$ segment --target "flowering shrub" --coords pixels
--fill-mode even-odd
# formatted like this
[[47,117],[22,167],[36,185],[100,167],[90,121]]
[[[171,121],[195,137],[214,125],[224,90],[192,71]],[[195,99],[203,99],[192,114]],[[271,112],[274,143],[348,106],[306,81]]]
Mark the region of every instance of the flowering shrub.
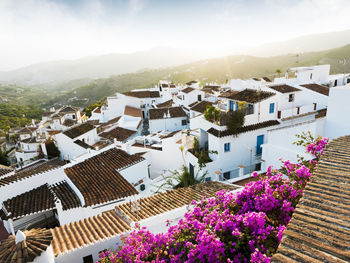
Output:
[[[311,166],[315,165],[328,141],[326,138],[319,138],[313,142],[306,145],[307,151],[314,155],[315,161],[310,163],[306,166],[302,164],[293,164],[288,161],[284,161],[281,170],[275,170],[269,167],[265,176],[260,176],[258,181],[249,183],[238,194],[222,190],[217,193],[214,198],[205,198],[198,202],[192,202],[193,206],[177,224],[169,227],[167,233],[153,234],[144,228],[139,228],[124,238],[124,246],[114,253],[106,252],[100,254],[99,263],[116,262],[239,262],[270,262],[271,256],[276,250],[281,240],[284,231],[301,196],[304,188],[311,176]],[[254,171],[254,177],[259,175]]]

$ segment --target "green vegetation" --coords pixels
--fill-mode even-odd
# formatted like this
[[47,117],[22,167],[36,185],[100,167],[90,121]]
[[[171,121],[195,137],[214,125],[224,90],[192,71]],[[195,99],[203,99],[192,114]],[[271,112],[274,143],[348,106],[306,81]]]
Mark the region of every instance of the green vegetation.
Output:
[[3,165],[9,166],[8,165],[10,164],[8,160],[7,155],[6,153],[1,151],[1,148],[0,151],[0,164]]
[[11,128],[16,127],[21,127],[31,122],[32,119],[41,119],[42,111],[39,105],[31,104],[24,105],[20,104],[0,103],[0,129],[7,131]]
[[214,123],[220,120],[220,110],[215,108],[215,107],[211,105],[212,106],[207,106],[207,108],[205,112],[204,111],[204,116],[207,121],[214,122]]
[[101,107],[105,102],[105,100],[101,100],[103,101],[96,102],[88,106],[84,109],[85,114],[89,117],[91,116],[91,112],[97,107]]

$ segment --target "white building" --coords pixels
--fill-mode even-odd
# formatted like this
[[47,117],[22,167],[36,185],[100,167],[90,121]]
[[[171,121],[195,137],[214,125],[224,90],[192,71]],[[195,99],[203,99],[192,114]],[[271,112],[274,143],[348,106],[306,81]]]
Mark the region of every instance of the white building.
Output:
[[150,133],[162,131],[175,131],[184,129],[188,127],[188,117],[186,113],[182,107],[172,107],[168,108],[149,109],[149,129]]

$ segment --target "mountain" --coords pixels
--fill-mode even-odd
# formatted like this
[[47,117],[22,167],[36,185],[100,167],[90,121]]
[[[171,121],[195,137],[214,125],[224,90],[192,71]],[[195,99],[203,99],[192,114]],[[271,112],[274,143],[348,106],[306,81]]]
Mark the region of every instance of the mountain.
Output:
[[[0,82],[21,85],[40,85],[45,88],[52,88],[57,89],[57,85],[61,86],[73,80],[79,80],[78,82],[86,83],[93,79],[110,77],[112,75],[117,75],[152,69],[177,66],[195,61],[206,57],[205,55],[192,50],[169,48],[155,48],[151,50],[127,54],[107,54],[99,56],[88,57],[76,60],[67,60],[50,62],[37,64],[10,71],[0,71]],[[330,49],[343,46],[350,43],[350,30],[345,31],[303,36],[283,42],[273,43],[267,44],[251,50],[247,51],[246,54],[263,57],[290,54],[302,53]]]
[[191,62],[200,59],[202,56],[198,53],[184,49],[164,48],[156,48],[146,51],[127,54],[107,54],[99,56],[88,57],[76,60],[66,60],[43,63],[32,65],[15,70],[9,71],[0,71],[0,81],[8,83],[23,85],[54,85],[61,84],[67,81],[90,78],[91,79],[108,77],[112,75],[116,75],[139,71],[139,70],[166,67],[178,65]]
[[[94,80],[87,84],[77,88],[72,88],[61,94],[55,96],[45,104],[47,106],[55,104],[60,105],[68,103],[78,106],[85,106],[118,92],[123,92],[133,89],[148,88],[158,83],[158,79],[168,79],[176,83],[185,83],[191,80],[199,80],[203,84],[212,82],[225,83],[225,81],[234,78],[238,78],[247,79],[253,77],[265,77],[274,78],[276,69],[280,69],[283,73],[289,68],[299,66],[307,66],[325,64],[331,64],[331,74],[337,73],[350,72],[350,44],[344,47],[318,52],[310,52],[301,54],[297,57],[293,54],[269,57],[239,56],[233,56],[204,60],[178,66],[152,70],[146,70],[141,72],[124,74],[116,76]],[[338,60],[346,58],[347,64],[340,64]]]
[[299,53],[320,51],[330,49],[341,47],[345,45],[350,44],[350,30],[344,30],[346,31],[341,31],[317,34],[306,35],[281,42],[277,42],[265,44],[250,50],[246,53],[255,56],[274,56],[286,54],[295,54]]

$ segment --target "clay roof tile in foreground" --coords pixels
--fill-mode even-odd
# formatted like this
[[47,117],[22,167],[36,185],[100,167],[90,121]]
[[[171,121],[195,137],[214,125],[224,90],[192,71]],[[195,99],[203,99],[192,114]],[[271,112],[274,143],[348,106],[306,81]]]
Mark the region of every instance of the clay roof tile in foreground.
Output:
[[14,170],[10,167],[5,166],[0,164],[0,178],[5,175],[13,171]]
[[50,170],[56,169],[64,165],[66,163],[57,158],[46,161],[47,160],[41,160],[31,165],[19,170],[16,170],[14,175],[8,176],[1,179],[0,180],[0,187],[20,180],[42,173],[46,172]]
[[282,241],[278,248],[277,252],[272,258],[272,262],[296,262],[300,263],[313,262],[350,262],[350,157],[350,136],[345,136],[333,140],[327,145],[323,155],[316,168],[311,180],[307,185],[301,198],[283,235]]
[[139,199],[138,204],[140,208],[136,214],[135,210],[131,203],[126,203],[116,206],[116,208],[120,213],[125,215],[135,222],[141,220],[152,217],[156,215],[164,213],[174,209],[182,207],[190,204],[194,200],[198,201],[205,197],[210,197],[214,196],[219,191],[224,189],[227,190],[234,190],[238,189],[237,187],[229,184],[220,183],[220,182],[213,181],[195,185],[188,187],[180,188],[162,193],[153,195],[148,197]]
[[55,196],[60,200],[64,211],[66,210],[82,206],[78,197],[73,190],[65,180],[54,185],[50,186],[46,184],[4,201],[3,204],[7,211],[7,212],[12,213],[8,216],[11,218],[20,218],[27,215],[41,212],[54,209],[56,207],[55,202]]
[[120,149],[112,148],[112,149],[105,151],[71,167],[64,169],[67,175],[82,194],[85,200],[85,206],[90,206],[124,198],[130,196],[137,194],[139,192],[117,171],[128,167],[145,160],[141,157],[136,155],[131,155]]
[[174,103],[172,99],[169,100],[162,103],[160,103],[156,105],[158,109],[159,108],[163,108],[172,107],[172,106]]
[[52,229],[53,240],[52,244],[53,250],[55,256],[65,253],[71,250],[86,246],[111,237],[117,235],[124,233],[130,230],[130,226],[117,215],[114,210],[111,210],[92,217],[88,218],[65,225]]
[[25,240],[16,244],[16,237],[12,235],[6,239],[0,242],[0,263],[22,263],[33,262],[35,258],[39,257],[43,253],[45,252],[50,245],[52,241],[52,234],[50,230],[42,229],[23,230],[24,235],[27,236]]

